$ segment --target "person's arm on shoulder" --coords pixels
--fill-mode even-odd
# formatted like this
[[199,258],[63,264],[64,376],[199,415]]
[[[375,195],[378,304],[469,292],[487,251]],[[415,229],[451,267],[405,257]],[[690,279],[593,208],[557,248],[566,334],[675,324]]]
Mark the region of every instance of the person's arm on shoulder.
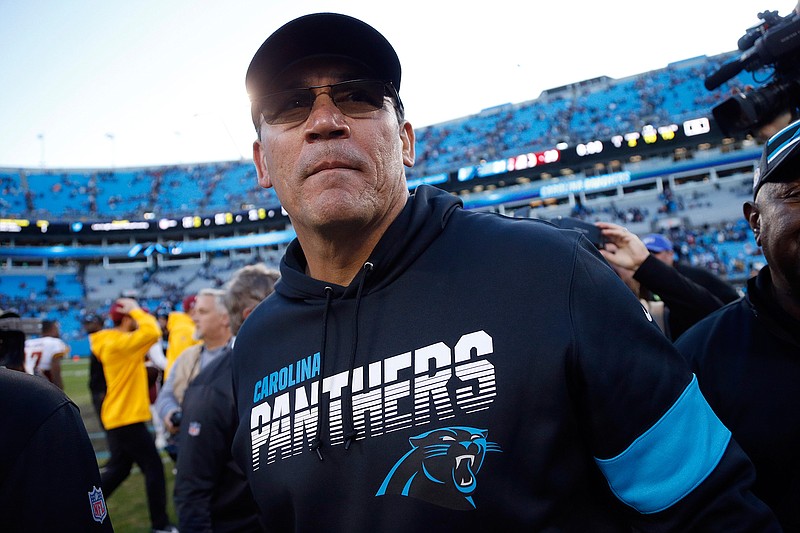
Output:
[[574,345],[570,366],[576,385],[577,409],[586,415],[590,449],[614,496],[630,510],[630,523],[640,531],[780,531],[774,515],[751,491],[754,475],[753,466],[710,408],[686,362],[612,270],[604,266],[588,243],[577,242],[569,306]]
[[651,254],[640,266],[634,274],[634,278],[661,298],[669,309],[680,308],[682,313],[696,322],[723,306],[723,302],[710,291],[686,277],[673,267],[666,265]]
[[605,248],[600,250],[601,255],[613,266],[621,268],[635,272],[650,254],[646,246],[636,235],[620,225],[606,222],[596,222],[595,224],[601,231],[606,243]]
[[721,300],[708,290],[680,273],[674,267],[664,264],[649,252],[645,244],[634,234],[621,226],[610,223],[599,222],[595,224],[601,228],[603,235],[610,245],[600,253],[610,264],[633,272],[633,279],[652,292],[658,295],[668,308],[673,311],[680,309],[680,313],[689,320],[695,322],[723,306]]

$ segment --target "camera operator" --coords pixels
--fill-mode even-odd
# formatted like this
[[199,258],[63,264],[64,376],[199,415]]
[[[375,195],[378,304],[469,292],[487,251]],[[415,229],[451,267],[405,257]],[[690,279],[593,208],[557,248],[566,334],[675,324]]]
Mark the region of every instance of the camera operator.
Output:
[[[607,222],[594,223],[601,231],[606,244],[600,252],[625,283],[643,302],[667,337],[674,341],[693,325],[723,306],[723,300],[712,292],[711,288],[700,283],[698,274],[686,266],[674,262],[672,242],[660,234],[649,234],[642,239],[622,226]],[[725,299],[729,301],[738,297],[734,289]],[[724,284],[709,273],[703,272],[705,281],[709,275],[718,283]]]
[[800,0],[793,12],[785,17],[780,17],[777,11],[767,11],[757,14],[763,23],[749,29],[739,40],[738,47],[742,54],[724,64],[715,72],[705,79],[706,89],[714,90],[743,70],[751,72],[771,67],[772,71],[769,82],[758,88],[747,86],[744,91],[734,88],[732,97],[713,108],[712,112],[716,122],[722,132],[730,136],[745,133],[755,136],[762,143],[800,117]]

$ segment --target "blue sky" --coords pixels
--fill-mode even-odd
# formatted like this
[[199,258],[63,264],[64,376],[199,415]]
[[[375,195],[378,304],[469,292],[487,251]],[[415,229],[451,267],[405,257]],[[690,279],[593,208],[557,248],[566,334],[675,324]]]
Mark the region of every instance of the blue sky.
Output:
[[372,24],[394,44],[403,65],[402,94],[409,120],[418,127],[468,115],[499,104],[534,99],[545,89],[602,75],[619,78],[662,67],[674,61],[733,50],[746,29],[758,23],[757,13],[767,8],[788,15],[794,3],[767,5],[758,2],[721,0],[654,2],[627,0],[605,2],[513,0],[471,1],[429,0],[388,3],[371,0],[273,0],[251,1],[127,0],[0,0],[0,167],[65,168],[125,167],[250,158],[253,136],[243,78],[252,55],[269,33],[295,16],[322,10],[352,14]]

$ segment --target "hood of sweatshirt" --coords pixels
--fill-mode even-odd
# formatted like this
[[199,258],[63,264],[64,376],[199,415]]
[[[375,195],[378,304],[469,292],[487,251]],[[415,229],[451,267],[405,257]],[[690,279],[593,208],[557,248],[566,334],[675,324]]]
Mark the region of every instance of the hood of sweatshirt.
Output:
[[[395,279],[442,233],[452,212],[462,206],[462,200],[455,196],[430,186],[422,185],[410,196],[404,208],[379,241],[368,260],[372,267],[368,279],[364,280],[363,296],[388,285]],[[350,286],[345,287],[314,279],[305,274],[306,258],[296,238],[288,247],[280,266],[281,279],[276,286],[276,292],[287,298],[302,300],[326,299],[325,288],[330,286],[332,299],[356,297],[361,275],[356,276]]]
[[[359,311],[362,298],[390,284],[414,262],[444,230],[451,213],[463,204],[459,198],[433,187],[421,186],[408,199],[405,207],[383,235],[361,270],[347,287],[337,285],[314,279],[305,274],[306,259],[297,238],[289,245],[280,266],[281,278],[275,288],[277,293],[288,299],[308,303],[323,301],[321,308],[320,331],[321,342],[319,350],[322,376],[326,375],[329,313],[334,301],[352,300],[354,303],[349,321],[352,327],[349,354],[337,354],[333,357],[347,357],[349,371],[347,388],[342,397],[343,407],[342,411],[345,449],[348,449],[357,436],[353,420],[352,391],[353,372],[358,344],[358,333]],[[310,448],[322,460],[323,435],[322,430],[326,407],[325,402],[319,402],[317,431],[310,444]]]

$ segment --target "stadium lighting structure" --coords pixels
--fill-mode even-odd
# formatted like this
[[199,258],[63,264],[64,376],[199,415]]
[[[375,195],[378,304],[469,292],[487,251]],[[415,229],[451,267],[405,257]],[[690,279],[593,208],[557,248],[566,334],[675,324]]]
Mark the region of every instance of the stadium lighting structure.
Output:
[[39,141],[40,147],[40,165],[43,170],[45,166],[45,137],[43,133],[36,134]]
[[110,168],[115,168],[115,135],[112,133],[106,133],[105,136],[110,142]]

